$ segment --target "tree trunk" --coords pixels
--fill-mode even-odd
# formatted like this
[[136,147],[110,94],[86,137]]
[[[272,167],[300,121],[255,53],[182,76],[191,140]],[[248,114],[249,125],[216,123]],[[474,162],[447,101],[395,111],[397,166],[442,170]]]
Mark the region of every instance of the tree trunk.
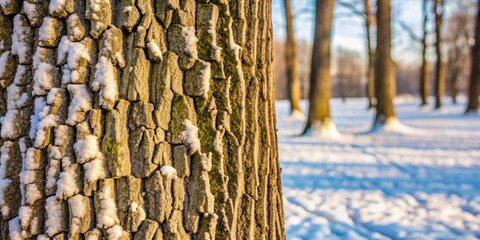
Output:
[[436,97],[435,105],[435,109],[440,109],[442,106],[442,99],[444,94],[445,88],[445,65],[443,61],[442,44],[442,21],[444,8],[443,4],[443,0],[434,0],[435,25],[435,32],[436,38],[435,47],[437,58],[435,72],[435,99]]
[[374,75],[375,68],[374,61],[375,51],[372,46],[371,35],[371,27],[372,23],[371,14],[371,7],[370,0],[364,0],[364,4],[365,10],[364,12],[365,16],[365,25],[367,40],[368,63],[367,74],[367,91],[368,105],[368,109],[372,109],[375,105],[374,101],[375,96]]
[[30,1],[11,0],[1,3],[0,50],[1,110],[0,206],[2,211],[0,239],[281,239],[285,240],[279,164],[276,141],[272,49],[271,2],[254,0],[218,1],[120,1],[98,0]]
[[390,0],[378,0],[377,5],[377,40],[375,86],[375,93],[377,101],[376,110],[376,115],[374,123],[374,127],[385,124],[388,119],[395,118],[395,114],[393,100],[395,93],[394,71],[392,66],[391,51],[391,13]]
[[312,58],[310,78],[309,109],[309,114],[305,129],[304,134],[311,130],[315,130],[319,127],[331,125],[329,102],[331,95],[330,56],[331,58],[331,33],[333,17],[334,0],[317,0],[316,8],[315,32],[312,53]]
[[467,108],[465,113],[474,112],[479,112],[480,83],[480,0],[478,3],[478,8],[479,12],[477,18],[476,24],[475,39],[475,43],[472,49],[472,58],[471,73],[469,91],[469,100]]
[[459,66],[459,60],[461,48],[460,50],[456,45],[452,50],[449,55],[448,68],[448,81],[450,93],[450,95],[452,99],[453,104],[457,104],[457,94],[458,92],[457,87],[457,83],[458,77],[460,70],[458,64]]
[[290,109],[292,113],[297,112],[301,112],[300,103],[300,85],[299,72],[297,52],[297,46],[294,32],[293,17],[290,0],[284,0],[285,13],[286,19],[286,33],[287,37],[286,42],[285,56],[287,76],[287,87],[288,95],[291,105]]
[[423,36],[421,40],[422,48],[422,62],[420,72],[420,85],[421,105],[423,106],[427,106],[428,104],[429,89],[428,72],[428,63],[426,53],[427,55],[427,50],[428,46],[427,43],[427,39],[428,31],[427,33],[428,17],[428,7],[427,9],[428,0],[423,0],[422,10],[423,14]]

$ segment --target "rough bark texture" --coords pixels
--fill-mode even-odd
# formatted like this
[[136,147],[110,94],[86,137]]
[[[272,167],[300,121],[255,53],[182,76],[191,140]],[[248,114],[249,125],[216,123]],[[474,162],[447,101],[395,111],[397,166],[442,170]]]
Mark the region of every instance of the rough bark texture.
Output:
[[331,33],[333,17],[334,0],[319,0],[316,4],[315,32],[312,53],[312,59],[310,79],[309,110],[308,119],[306,124],[305,133],[311,129],[313,125],[326,123],[330,121],[330,111],[329,102],[331,95],[330,57],[331,53]]
[[286,20],[286,32],[287,36],[286,41],[285,57],[287,77],[287,88],[289,100],[291,105],[290,109],[292,113],[296,111],[301,111],[300,104],[300,83],[298,61],[297,51],[297,47],[294,30],[293,19],[293,15],[290,0],[284,0],[284,4]]
[[443,57],[442,38],[442,25],[444,8],[443,4],[443,0],[434,0],[435,27],[435,34],[436,38],[435,47],[437,57],[435,71],[435,109],[440,109],[442,106],[442,99],[444,94],[445,88],[445,66]]
[[370,0],[364,0],[364,4],[365,10],[364,12],[365,16],[365,27],[367,39],[367,52],[368,56],[367,77],[367,89],[368,109],[372,109],[375,105],[375,85],[374,87],[375,61],[374,59],[375,55],[375,51],[372,46],[371,33],[372,22],[371,9],[371,4]]
[[382,125],[390,118],[395,117],[395,113],[394,109],[393,100],[395,93],[394,71],[393,69],[391,55],[391,13],[390,0],[379,0],[377,3],[377,40],[375,86],[375,93],[377,101],[375,122],[374,123],[374,127],[379,124]]
[[475,43],[472,49],[472,61],[470,81],[469,92],[469,100],[466,112],[479,112],[480,83],[480,0],[478,3],[478,10],[479,10],[476,22]]
[[428,0],[423,0],[422,8],[423,18],[423,35],[421,40],[422,50],[422,62],[420,72],[420,87],[421,105],[424,106],[428,105],[429,87],[428,75],[428,71],[427,50],[428,47],[427,42],[427,37],[428,33],[427,29],[428,21],[428,7],[427,9]]
[[283,209],[276,141],[272,49],[271,2],[256,0],[163,0],[85,0],[46,1],[42,0],[1,0],[0,23],[0,53],[6,60],[0,66],[1,93],[0,114],[4,117],[1,128],[0,195],[0,239],[284,239]]

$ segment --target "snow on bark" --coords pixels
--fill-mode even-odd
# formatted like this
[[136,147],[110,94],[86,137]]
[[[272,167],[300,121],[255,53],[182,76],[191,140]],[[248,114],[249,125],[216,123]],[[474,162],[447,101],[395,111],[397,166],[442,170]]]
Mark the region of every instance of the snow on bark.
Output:
[[185,145],[189,148],[189,151],[190,155],[198,151],[200,151],[201,147],[200,145],[200,141],[198,137],[198,129],[190,120],[186,119],[184,122],[185,129],[182,133],[183,141]]
[[62,203],[60,199],[59,201],[56,196],[52,196],[48,198],[47,197],[45,206],[46,214],[46,220],[45,224],[46,232],[48,236],[52,237],[63,230],[64,223],[62,221],[64,220],[63,215]]
[[87,135],[83,139],[78,141],[74,144],[74,148],[75,152],[77,158],[76,159],[77,163],[85,163],[90,161],[97,157],[100,153],[100,150],[98,144],[98,137],[94,135]]
[[86,163],[83,165],[85,174],[85,177],[87,181],[87,183],[92,183],[98,180],[103,179],[106,177],[105,166],[105,162],[103,154],[102,155],[96,156],[96,158],[91,161]]
[[115,68],[111,61],[106,58],[108,57],[101,56],[96,66],[96,70],[94,78],[94,82],[92,84],[92,89],[95,91],[100,91],[100,105],[104,108],[109,110],[113,109],[115,103],[118,99],[118,86],[116,77]]
[[198,59],[197,44],[199,40],[198,39],[195,35],[195,28],[193,27],[184,27],[183,26],[182,31],[185,36],[185,48],[184,50],[189,56],[190,57],[194,59]]
[[14,23],[12,39],[12,46],[11,46],[13,54],[18,55],[20,63],[24,63],[28,62],[28,57],[31,53],[32,47],[30,46],[31,42],[31,38],[34,34],[28,25],[27,20],[25,16],[20,14],[17,14],[14,19]]
[[114,196],[114,184],[113,179],[109,179],[103,181],[101,189],[98,195],[100,202],[100,208],[97,214],[97,227],[105,229],[112,227],[118,224],[119,220],[117,214],[117,209]]
[[72,97],[70,105],[68,109],[68,117],[66,123],[73,126],[80,122],[84,120],[86,112],[92,109],[92,97],[86,85],[80,85],[68,84],[67,88]]
[[155,42],[155,41],[151,40],[153,41],[151,41],[147,43],[147,48],[148,46],[149,51],[155,60],[159,61],[163,60],[163,56],[160,48]]
[[80,190],[77,185],[76,182],[77,175],[75,171],[72,167],[72,163],[68,157],[64,157],[62,160],[62,166],[63,170],[60,174],[60,178],[57,182],[57,188],[56,195],[58,199],[67,199],[72,196],[80,192]]
[[177,177],[177,173],[176,169],[170,166],[162,166],[160,169],[162,176],[164,176],[170,178],[175,178]]

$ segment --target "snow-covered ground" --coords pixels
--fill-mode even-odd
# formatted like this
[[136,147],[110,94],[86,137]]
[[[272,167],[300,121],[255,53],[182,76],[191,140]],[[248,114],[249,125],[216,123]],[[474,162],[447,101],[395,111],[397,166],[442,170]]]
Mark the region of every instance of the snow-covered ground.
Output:
[[299,137],[298,134],[303,130],[304,120],[298,117],[288,116],[288,101],[277,101],[277,110],[279,143],[287,234],[287,239],[480,239],[480,116],[463,115],[465,104],[464,98],[458,106],[447,103],[444,109],[435,112],[430,109],[419,109],[417,99],[405,98],[396,100],[396,109],[399,119],[406,127],[397,132],[378,131],[374,133],[367,133],[371,126],[374,112],[366,111],[366,99],[349,99],[346,104],[335,98],[331,103],[333,118],[342,136],[328,139],[317,137]]

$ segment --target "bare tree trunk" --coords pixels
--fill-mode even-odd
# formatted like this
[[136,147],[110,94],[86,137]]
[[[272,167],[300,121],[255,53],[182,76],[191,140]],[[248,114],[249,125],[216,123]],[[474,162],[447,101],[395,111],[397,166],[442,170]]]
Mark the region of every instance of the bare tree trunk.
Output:
[[477,18],[476,24],[475,39],[475,44],[472,49],[472,59],[471,74],[469,90],[469,100],[467,108],[465,113],[474,112],[479,112],[480,83],[480,0],[478,3],[478,8],[479,12]]
[[424,106],[428,105],[429,88],[428,71],[427,51],[428,46],[427,43],[427,38],[428,30],[427,32],[428,18],[428,7],[427,9],[428,0],[423,0],[422,10],[423,14],[423,36],[421,40],[422,48],[422,63],[420,71],[420,89],[421,101],[421,105]]
[[435,25],[436,32],[435,30],[436,39],[435,46],[437,58],[435,72],[435,95],[436,99],[435,104],[435,109],[440,109],[442,106],[442,99],[444,94],[445,88],[445,65],[443,61],[442,44],[442,24],[444,8],[443,4],[443,0],[434,0]]
[[448,82],[450,91],[450,95],[452,99],[452,101],[455,105],[457,102],[457,95],[458,91],[457,88],[457,84],[458,76],[460,71],[458,65],[459,58],[461,49],[459,49],[455,46],[451,53],[449,54],[449,58],[448,65],[449,63],[448,72]]
[[392,66],[391,51],[391,13],[390,0],[378,0],[377,5],[377,38],[376,63],[375,86],[375,92],[377,101],[376,110],[377,110],[375,119],[374,126],[385,124],[388,119],[395,118],[395,114],[393,100],[395,93],[394,71]]
[[364,4],[365,10],[364,12],[365,16],[365,26],[367,38],[368,63],[367,74],[367,91],[368,105],[368,109],[372,109],[375,105],[374,101],[375,95],[374,77],[375,69],[375,61],[374,59],[375,55],[375,51],[372,46],[371,35],[372,16],[371,15],[371,5],[370,0],[364,0]]
[[333,17],[334,0],[317,0],[316,7],[315,32],[312,53],[312,58],[310,78],[309,111],[308,119],[305,127],[304,134],[306,133],[313,128],[327,124],[331,124],[329,102],[331,95],[331,78],[330,74],[331,48],[331,33]]
[[279,163],[277,154],[272,49],[271,1],[248,0],[220,1],[113,1],[107,0],[25,1],[2,1],[0,15],[0,42],[2,42],[0,68],[1,92],[0,113],[4,118],[1,128],[0,195],[0,239],[285,239]]
[[287,36],[286,43],[285,56],[287,75],[288,86],[287,87],[288,94],[291,105],[290,109],[292,113],[296,111],[301,111],[300,104],[299,105],[301,95],[300,94],[300,85],[299,72],[297,52],[297,46],[294,32],[293,17],[290,0],[284,0],[284,4],[286,20],[286,32]]

